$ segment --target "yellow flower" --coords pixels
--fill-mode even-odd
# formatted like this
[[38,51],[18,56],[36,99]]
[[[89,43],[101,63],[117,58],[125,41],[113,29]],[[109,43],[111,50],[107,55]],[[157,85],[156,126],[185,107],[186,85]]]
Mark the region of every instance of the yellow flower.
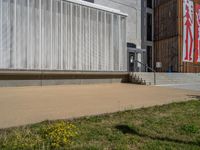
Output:
[[70,144],[72,143],[72,139],[77,135],[78,135],[77,129],[76,126],[73,125],[69,123],[67,123],[63,121],[61,122],[60,122],[53,124],[49,125],[46,129],[44,129],[45,136],[50,142],[51,146],[55,148],[59,148],[64,145]]

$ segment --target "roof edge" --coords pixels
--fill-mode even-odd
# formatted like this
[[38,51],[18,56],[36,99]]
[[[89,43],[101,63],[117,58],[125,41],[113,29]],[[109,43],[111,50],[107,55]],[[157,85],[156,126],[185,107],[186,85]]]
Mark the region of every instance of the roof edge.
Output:
[[121,15],[127,17],[128,17],[128,14],[124,13],[119,10],[107,7],[101,5],[88,2],[79,0],[63,0],[61,1],[73,3],[81,5],[88,7],[95,8],[100,10],[109,12]]

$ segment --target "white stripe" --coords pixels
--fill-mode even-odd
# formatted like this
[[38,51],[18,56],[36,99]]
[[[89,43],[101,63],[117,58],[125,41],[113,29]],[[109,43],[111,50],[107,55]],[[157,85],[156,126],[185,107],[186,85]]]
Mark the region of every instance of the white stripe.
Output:
[[77,61],[78,63],[77,59],[78,59],[77,55],[78,57],[78,50],[77,52],[78,46],[78,44],[77,46],[78,42],[78,8],[76,5],[75,10],[75,14],[74,15],[76,24],[75,22],[75,40],[77,41],[75,41],[77,44],[73,45],[75,46],[75,58],[74,56],[75,62],[74,60],[75,64],[75,68],[78,68]]
[[72,52],[73,44],[73,40],[72,42],[73,38],[73,34],[72,29],[73,29],[72,16],[73,10],[72,12],[73,7],[72,6],[74,5],[70,4],[71,18],[70,16],[71,26],[71,37],[70,50],[70,68],[68,69],[73,70],[73,63],[72,59],[73,55],[72,56],[73,50]]
[[80,35],[79,36],[79,69],[82,70],[82,54],[81,56],[82,52],[82,7],[80,7],[80,30],[79,28],[80,32],[79,30]]
[[107,63],[107,57],[106,50],[107,52],[106,45],[107,41],[106,43],[107,39],[106,38],[107,31],[106,30],[106,12],[104,12],[104,51],[103,49],[104,53],[104,71],[107,71],[107,65],[106,67]]
[[50,67],[52,70],[53,66],[53,17],[52,19],[53,15],[53,0],[51,0],[51,11],[50,9],[51,13],[51,23],[50,24],[51,28],[50,26],[51,30],[50,33],[51,31],[51,44],[50,42],[51,46],[50,55],[51,59],[50,57],[50,64],[51,62]]
[[[9,38],[9,28],[8,30],[9,26],[9,14],[8,16],[9,8],[9,3],[5,3],[7,4],[6,7],[6,26],[7,24],[6,31],[6,43],[5,48],[6,52],[3,57],[4,61],[3,64],[4,62],[4,68],[7,68],[7,66],[10,70],[10,57],[9,59],[10,51],[10,46],[8,46],[8,43],[10,39]],[[9,55],[8,53],[9,51]]]
[[121,50],[122,52],[121,48],[122,50],[121,45],[121,41],[122,43],[121,36],[121,18],[122,17],[118,16],[118,22],[119,26],[118,31],[119,29],[118,33],[119,31],[119,46],[118,44],[119,48],[119,72],[121,69],[121,55],[122,57]]
[[91,42],[91,34],[90,36],[91,32],[91,25],[90,27],[91,21],[91,13],[90,15],[91,12],[89,7],[88,9],[88,13],[89,13],[88,17],[89,21],[88,22],[89,31],[88,35],[89,33],[88,40],[89,44],[88,45],[88,52],[89,56],[88,59],[89,57],[88,64],[89,62],[88,66],[88,69],[91,70],[91,44],[90,46]]
[[114,54],[113,42],[113,38],[114,34],[113,35],[114,29],[113,31],[114,25],[113,26],[114,22],[114,16],[112,13],[111,18],[111,69],[110,67],[111,71],[114,71],[114,58],[113,60]]
[[60,67],[60,69],[63,70],[63,3],[61,0],[61,16],[60,14],[61,20],[61,35],[60,33],[61,37],[60,39],[61,41],[61,57],[60,64],[61,62]]
[[39,6],[40,14],[40,18],[39,25],[40,23],[39,31],[40,29],[39,33],[40,31],[39,35],[40,33],[40,39],[39,37],[40,41],[39,39],[40,43],[40,53],[39,51],[40,55],[39,53],[40,61],[39,59],[40,63],[39,62],[40,69],[44,68],[42,66],[42,5],[41,7],[42,3],[42,0],[39,0]]
[[28,21],[28,25],[27,29],[28,27],[27,36],[27,69],[31,68],[30,67],[31,58],[31,54],[30,43],[29,44],[30,37],[29,39],[30,35],[30,31],[29,33],[30,25],[30,21],[29,16],[30,10],[29,6],[30,8],[29,4],[30,6],[29,1],[30,0],[28,0],[27,4],[28,6],[27,5],[28,9],[27,17],[28,15],[27,23]]
[[98,53],[99,55],[99,31],[98,33],[99,25],[99,14],[98,16],[99,12],[97,9],[97,46],[96,59],[97,63],[96,70],[98,70],[99,58]]
[[2,1],[4,0],[0,0],[1,4],[0,6],[1,8],[0,12],[1,10],[1,17],[0,15],[1,19],[0,26],[0,30],[1,36],[0,34],[1,38],[0,40],[1,44],[0,55],[0,69],[2,69],[2,59],[3,45],[3,28],[2,30],[3,26],[3,14],[2,16],[3,10],[2,11],[3,7],[2,4],[3,6],[3,2]]

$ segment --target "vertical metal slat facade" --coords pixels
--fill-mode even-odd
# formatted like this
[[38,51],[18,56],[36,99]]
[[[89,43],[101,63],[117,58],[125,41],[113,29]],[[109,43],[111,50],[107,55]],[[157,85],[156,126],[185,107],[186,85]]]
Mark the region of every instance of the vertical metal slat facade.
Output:
[[80,4],[62,0],[0,0],[0,69],[25,70],[52,70],[75,71],[127,71],[127,61],[126,38],[126,16],[95,8],[85,6]]

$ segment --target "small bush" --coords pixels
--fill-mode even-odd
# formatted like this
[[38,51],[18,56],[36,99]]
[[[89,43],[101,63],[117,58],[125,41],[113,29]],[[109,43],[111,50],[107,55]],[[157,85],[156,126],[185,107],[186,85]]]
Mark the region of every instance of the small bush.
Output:
[[49,145],[50,143],[51,148],[60,148],[66,145],[72,144],[72,139],[78,135],[77,130],[77,128],[73,125],[69,123],[63,121],[61,122],[60,122],[48,125],[48,126],[42,129],[43,131],[43,135],[46,140],[48,140]]

